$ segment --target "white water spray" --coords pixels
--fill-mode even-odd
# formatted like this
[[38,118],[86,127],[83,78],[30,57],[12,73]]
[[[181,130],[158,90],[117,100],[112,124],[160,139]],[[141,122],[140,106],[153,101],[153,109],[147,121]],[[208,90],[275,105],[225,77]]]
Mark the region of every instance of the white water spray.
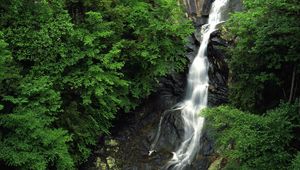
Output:
[[[181,114],[184,125],[184,136],[183,141],[177,151],[173,153],[173,157],[167,164],[163,169],[168,169],[181,170],[191,163],[199,150],[199,145],[200,141],[201,133],[204,123],[204,117],[199,116],[199,113],[202,109],[207,107],[208,88],[209,84],[208,69],[207,48],[209,41],[211,33],[215,31],[218,24],[222,22],[222,15],[227,8],[227,4],[229,0],[215,0],[212,5],[209,16],[208,24],[202,26],[202,41],[198,53],[189,69],[187,89],[185,99],[180,103],[176,105],[176,108],[181,110]],[[159,131],[155,140],[154,145],[156,144],[160,132]],[[153,151],[152,149],[149,153],[150,156]],[[155,148],[151,145],[151,149]],[[161,126],[161,121],[159,126]]]

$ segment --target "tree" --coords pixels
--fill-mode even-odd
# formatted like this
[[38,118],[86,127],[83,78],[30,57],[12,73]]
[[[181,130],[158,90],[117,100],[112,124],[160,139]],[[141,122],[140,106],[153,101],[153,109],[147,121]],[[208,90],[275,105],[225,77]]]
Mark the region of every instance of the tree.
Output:
[[300,31],[299,12],[300,6],[298,2],[294,0],[260,0],[254,1],[248,0],[244,0],[244,11],[239,12],[232,14],[223,28],[223,37],[229,41],[230,45],[228,50],[229,76],[229,95],[230,99],[229,106],[221,106],[217,108],[208,109],[205,113],[208,123],[216,137],[218,152],[223,158],[229,160],[225,168],[226,169],[297,169],[299,163],[297,154],[299,151],[299,124],[300,120],[299,113],[299,87],[300,59],[299,55],[300,49]]
[[110,123],[117,113],[130,110],[137,106],[142,99],[154,91],[160,77],[183,70],[187,59],[183,58],[185,39],[192,31],[190,22],[184,18],[180,8],[175,1],[119,0],[95,1],[69,0],[65,1],[55,0],[14,0],[8,1],[0,0],[0,31],[2,31],[0,42],[1,55],[0,64],[1,75],[0,80],[0,126],[1,132],[0,141],[0,160],[7,165],[21,169],[47,169],[53,167],[60,169],[72,169],[87,159],[100,134],[109,134]]
[[229,64],[232,80],[230,83],[230,98],[232,103],[236,106],[242,109],[262,112],[279,104],[280,98],[292,102],[299,96],[299,77],[300,59],[299,55],[300,49],[300,31],[299,12],[300,6],[298,2],[294,0],[262,0],[256,1],[246,0],[244,1],[245,10],[234,14],[230,18],[225,27],[227,39],[234,41],[229,51]]
[[[241,111],[235,108],[228,106],[221,106],[216,108],[212,108],[205,111],[204,114],[207,117],[208,125],[212,131],[216,140],[217,152],[222,156],[226,158],[229,162],[237,164],[235,169],[286,169],[290,166],[293,154],[294,154],[296,149],[291,146],[291,142],[295,140],[294,130],[300,122],[300,117],[297,113],[300,106],[283,103],[278,107],[269,111],[263,116],[253,114]],[[296,158],[294,162],[296,165]],[[228,167],[232,165],[227,164]]]

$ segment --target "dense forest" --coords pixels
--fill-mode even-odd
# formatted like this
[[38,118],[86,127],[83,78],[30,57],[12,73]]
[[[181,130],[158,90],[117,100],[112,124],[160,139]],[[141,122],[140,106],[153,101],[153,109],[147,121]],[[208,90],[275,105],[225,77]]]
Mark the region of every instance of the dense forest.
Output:
[[[135,109],[144,99],[155,91],[161,78],[173,73],[182,72],[187,68],[188,60],[184,55],[187,38],[194,30],[192,22],[184,16],[184,7],[175,0],[12,0],[0,0],[0,169],[76,169],[87,161],[102,134],[109,135],[113,120],[119,115]],[[229,45],[225,48],[229,70],[229,102],[225,105],[207,109],[202,113],[207,119],[207,126],[216,142],[216,151],[223,165],[218,169],[300,169],[300,5],[298,0],[243,0],[243,11],[231,14],[229,20],[220,28],[221,36]]]
[[104,1],[94,0],[48,0],[0,0],[0,46],[1,50],[0,71],[0,107],[1,111],[0,124],[1,128],[0,155],[1,164],[22,169],[72,169],[85,162],[91,152],[91,148],[96,145],[98,136],[102,133],[108,134],[111,123],[117,112],[128,111],[138,105],[141,99],[149,95],[155,88],[158,82],[158,78],[167,74],[183,70],[187,60],[183,57],[186,38],[192,31],[192,26],[175,2],[170,0],[149,1],[145,0],[108,0]]
[[228,63],[230,72],[229,83],[229,105],[208,109],[205,114],[210,122],[209,124],[214,130],[214,136],[217,140],[217,144],[220,155],[226,158],[228,163],[225,169],[300,169],[300,102],[299,98],[300,94],[300,29],[300,5],[298,1],[294,0],[260,0],[256,1],[248,0],[243,0],[244,11],[232,14],[223,29],[223,37],[231,43],[227,50],[228,54]]

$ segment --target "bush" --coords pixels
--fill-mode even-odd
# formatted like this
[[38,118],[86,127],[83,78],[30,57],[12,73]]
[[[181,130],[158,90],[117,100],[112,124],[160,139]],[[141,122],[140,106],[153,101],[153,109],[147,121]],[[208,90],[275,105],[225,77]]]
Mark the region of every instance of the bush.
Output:
[[282,104],[275,109],[269,111],[263,116],[256,115],[244,112],[229,106],[222,106],[215,108],[207,109],[204,113],[207,118],[209,127],[213,129],[219,153],[230,160],[238,162],[242,169],[286,169],[290,163],[293,151],[289,145],[293,137],[293,129],[295,126],[294,121],[299,121],[299,116],[297,116],[297,109],[296,105],[286,104]]
[[280,100],[293,101],[300,93],[299,89],[295,88],[291,90],[291,86],[297,84],[300,71],[300,59],[299,55],[300,47],[300,22],[298,22],[300,6],[296,0],[242,0],[245,8],[243,11],[232,14],[227,22],[225,27],[227,32],[224,36],[233,43],[228,50],[230,55],[228,62],[231,80],[229,83],[230,91],[229,96],[231,104],[240,109],[261,112],[274,107],[280,103]]
[[116,0],[97,1],[93,0],[46,0],[0,0],[0,29],[1,33],[0,42],[0,152],[0,160],[10,166],[25,169],[45,169],[53,167],[60,169],[71,169],[85,161],[91,153],[91,149],[96,145],[98,136],[102,134],[109,134],[110,123],[117,113],[127,111],[137,106],[141,100],[153,92],[158,83],[158,79],[165,75],[183,70],[187,59],[183,58],[185,39],[192,31],[191,23],[182,17],[184,16],[176,1]]
[[293,158],[292,164],[290,168],[292,170],[299,170],[300,168],[300,152],[298,152],[298,153],[294,159]]

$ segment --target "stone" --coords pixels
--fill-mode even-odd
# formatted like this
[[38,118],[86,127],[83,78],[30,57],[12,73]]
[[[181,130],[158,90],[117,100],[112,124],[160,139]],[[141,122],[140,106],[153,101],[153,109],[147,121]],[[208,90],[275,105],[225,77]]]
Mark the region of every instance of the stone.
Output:
[[206,16],[200,16],[202,17],[198,17],[194,20],[193,21],[196,29],[199,29],[196,31],[201,30],[198,28],[202,28],[200,27],[208,22],[208,17]]
[[201,11],[202,16],[208,16],[210,11],[211,6],[214,0],[205,0],[202,7],[202,13]]
[[186,7],[186,11],[189,17],[191,18],[199,16],[201,16],[202,7],[204,0],[182,0],[182,2],[185,6]]
[[[202,40],[201,30],[196,30],[194,33],[194,34],[196,41],[200,43]],[[198,51],[198,50],[197,49],[197,51]]]
[[221,164],[222,158],[217,158],[219,159],[214,160],[210,166],[209,166],[208,170],[217,170],[221,168]]

